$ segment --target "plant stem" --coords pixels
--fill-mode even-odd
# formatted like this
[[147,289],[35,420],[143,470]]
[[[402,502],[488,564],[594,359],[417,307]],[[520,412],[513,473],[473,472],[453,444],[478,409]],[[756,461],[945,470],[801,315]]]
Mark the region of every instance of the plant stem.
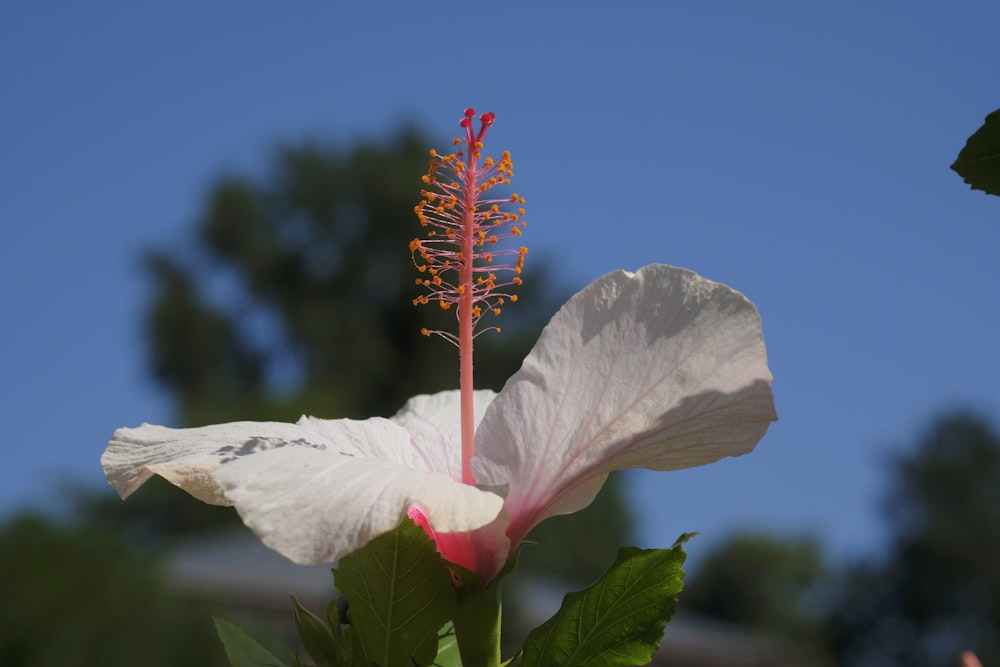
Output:
[[463,665],[471,667],[497,667],[501,664],[500,643],[501,608],[498,583],[485,588],[480,582],[467,582],[458,591],[458,610],[454,619],[455,632]]

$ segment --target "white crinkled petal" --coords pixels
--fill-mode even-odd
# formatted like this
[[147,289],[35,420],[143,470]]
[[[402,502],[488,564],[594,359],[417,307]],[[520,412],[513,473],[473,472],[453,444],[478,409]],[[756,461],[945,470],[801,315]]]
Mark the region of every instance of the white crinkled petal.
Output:
[[[362,546],[374,537],[397,527],[411,506],[418,505],[434,530],[441,533],[472,531],[494,523],[502,511],[503,499],[498,495],[453,481],[447,474],[423,469],[424,459],[415,455],[407,429],[387,419],[351,420],[326,420],[304,417],[298,423],[240,422],[182,430],[152,425],[117,430],[101,460],[108,480],[124,499],[153,475],[160,475],[208,504],[235,505],[243,520],[268,545],[298,563],[327,563]],[[437,423],[432,409],[430,423]]]
[[124,500],[154,475],[159,475],[204,502],[219,505],[231,504],[211,475],[222,464],[242,456],[303,438],[303,428],[297,424],[273,422],[236,422],[225,424],[185,429],[179,429],[147,424],[134,428],[123,428],[116,430],[101,459],[107,480]]
[[[445,473],[455,480],[461,480],[461,438],[460,391],[452,390],[429,395],[419,395],[412,398],[390,420],[402,426],[409,432],[411,440],[410,448],[413,466]],[[474,391],[475,419],[476,425],[481,421],[486,409],[497,393],[490,390]]]
[[521,367],[490,405],[478,431],[473,471],[480,483],[488,485],[510,484],[506,507],[512,522],[508,533],[516,543],[539,521],[555,514],[576,511],[590,503],[611,470],[635,467],[668,470],[691,467],[750,452],[776,417],[759,316],[753,305],[740,293],[684,269],[653,264],[633,273],[619,271],[602,277],[571,298],[554,317]]
[[204,502],[221,505],[232,505],[211,475],[220,465],[268,449],[291,446],[330,450],[353,456],[385,458],[405,466],[422,467],[422,457],[415,458],[406,429],[386,419],[352,420],[331,420],[303,417],[297,423],[271,422],[241,422],[182,429],[145,424],[137,428],[123,428],[116,430],[101,460],[107,479],[124,499],[154,475],[160,475]]
[[[496,494],[456,482],[445,474],[407,467],[386,459],[349,456],[326,450],[296,447],[272,450],[229,463],[216,471],[215,478],[235,505],[243,520],[265,544],[299,564],[315,564],[331,562],[363,546],[372,539],[397,527],[411,506],[418,505],[436,532],[462,532],[478,529],[496,520],[503,507],[503,499]],[[402,441],[397,445],[410,444],[402,428]]]

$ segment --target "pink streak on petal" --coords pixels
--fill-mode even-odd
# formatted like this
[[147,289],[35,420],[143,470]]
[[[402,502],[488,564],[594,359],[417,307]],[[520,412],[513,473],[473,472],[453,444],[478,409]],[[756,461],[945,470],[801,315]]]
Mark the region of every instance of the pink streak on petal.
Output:
[[547,325],[534,349],[489,407],[478,430],[476,477],[484,486],[508,486],[504,509],[511,518],[508,534],[515,548],[534,526],[546,517],[579,510],[592,502],[609,471],[635,467],[672,471],[750,452],[775,416],[759,315],[744,295],[682,269],[656,264],[633,273],[617,272],[599,279],[572,298]]

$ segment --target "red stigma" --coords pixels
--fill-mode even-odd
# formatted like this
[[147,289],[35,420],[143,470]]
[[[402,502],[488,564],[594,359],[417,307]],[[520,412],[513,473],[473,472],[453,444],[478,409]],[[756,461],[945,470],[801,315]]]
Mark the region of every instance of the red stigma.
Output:
[[472,119],[475,115],[474,108],[466,108],[464,112],[464,116],[460,121],[460,126],[466,129],[468,142],[471,149],[477,143],[481,142],[487,130],[495,121],[495,113],[489,112],[482,114],[479,119],[481,124],[478,134],[473,135],[473,123]]
[[466,108],[464,112],[464,118],[460,122],[460,126],[467,129],[471,129],[472,125],[472,118],[475,114],[474,108]]

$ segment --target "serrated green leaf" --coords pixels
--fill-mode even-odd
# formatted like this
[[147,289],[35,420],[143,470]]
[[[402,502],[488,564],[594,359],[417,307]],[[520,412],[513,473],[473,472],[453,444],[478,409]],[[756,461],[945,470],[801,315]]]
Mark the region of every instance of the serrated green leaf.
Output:
[[955,162],[951,166],[971,187],[1000,197],[1000,109],[987,115],[983,126],[970,136]]
[[[297,633],[305,650],[315,662],[317,667],[342,667],[346,664],[341,647],[338,635],[338,629],[339,623],[329,624],[303,607],[293,594],[291,598],[293,605],[293,617]],[[334,619],[336,619],[336,608],[334,608]],[[329,606],[327,612],[329,618]]]
[[277,658],[236,626],[221,618],[213,617],[217,633],[224,647],[230,667],[287,667],[286,663]]
[[431,664],[437,653],[438,631],[453,615],[456,602],[449,574],[434,545],[423,530],[408,519],[396,530],[378,537],[363,548],[343,558],[334,572],[335,582],[349,604],[348,617],[353,638],[352,647],[362,658],[387,667]]
[[647,664],[658,647],[665,627],[675,611],[683,577],[682,566],[686,556],[681,545],[692,536],[687,534],[681,536],[672,548],[645,550],[634,548],[621,549],[614,564],[594,585],[584,591],[568,594],[557,614],[530,633],[524,647],[522,667],[549,667],[562,666],[615,667]]

